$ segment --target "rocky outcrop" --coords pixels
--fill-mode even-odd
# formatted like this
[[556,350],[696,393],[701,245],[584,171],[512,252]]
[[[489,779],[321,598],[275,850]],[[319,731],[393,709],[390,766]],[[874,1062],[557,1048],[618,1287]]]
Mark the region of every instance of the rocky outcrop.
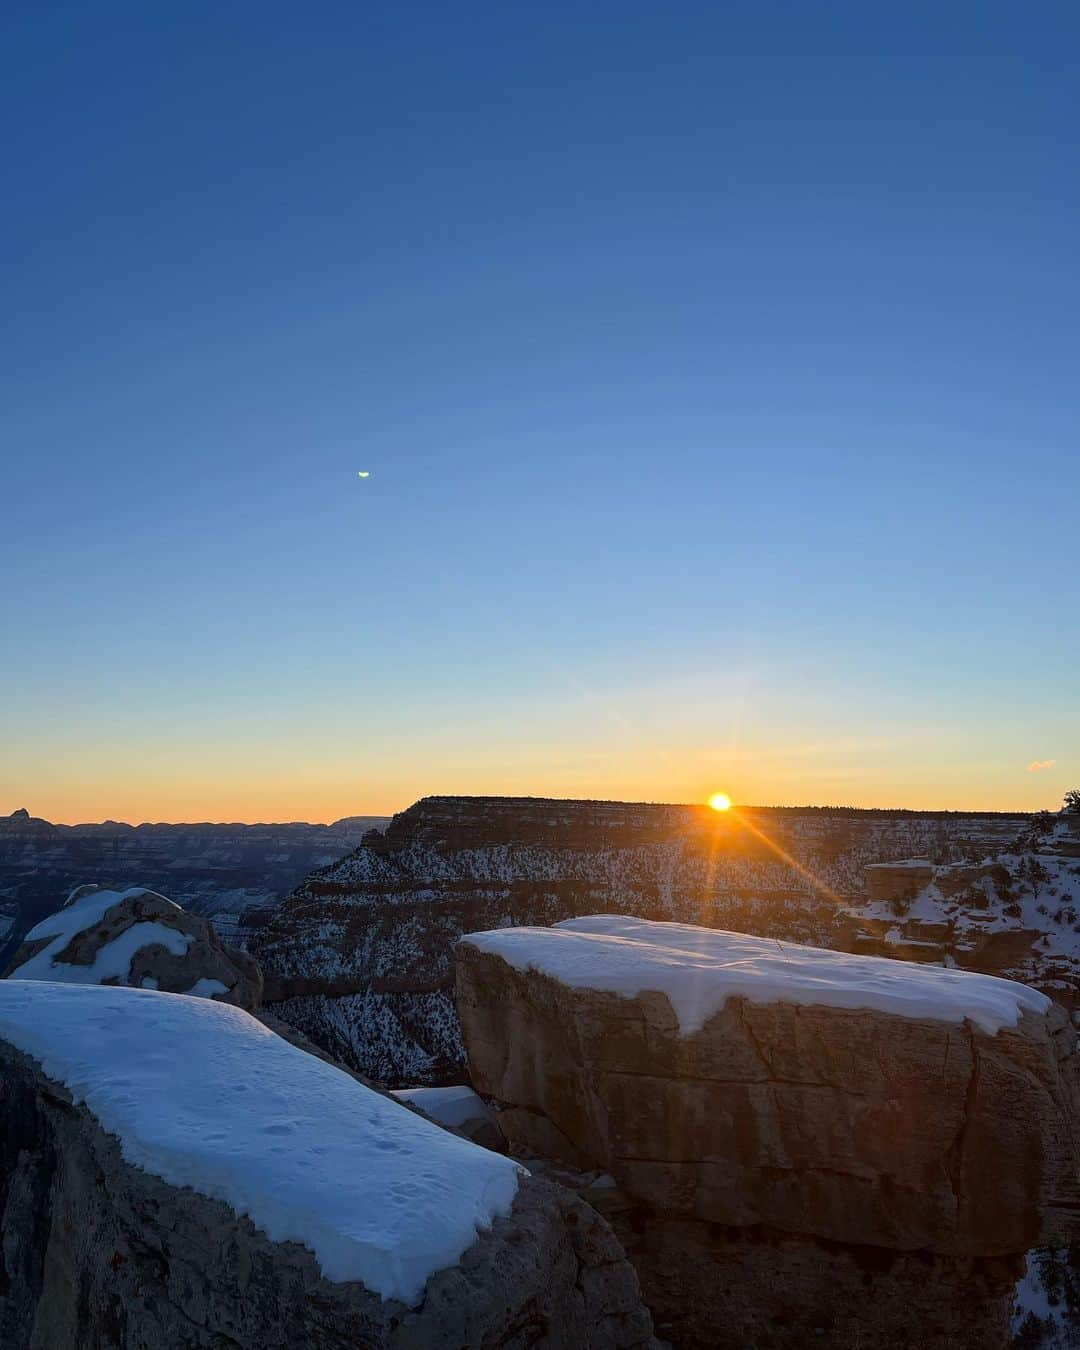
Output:
[[352,817],[325,826],[304,823],[258,824],[129,824],[113,821],[73,826],[53,824],[22,809],[0,818],[0,965],[9,958],[22,935],[55,907],[57,896],[65,895],[89,877],[106,876],[116,885],[144,885],[176,898],[190,912],[212,918],[222,936],[233,940],[240,911],[275,904],[310,872],[337,859],[356,847],[366,832],[386,824],[384,818]]
[[872,864],[867,869],[868,897],[871,902],[883,901],[901,907],[914,898],[918,891],[932,879],[934,871],[933,864],[925,860],[906,860],[894,862]]
[[262,979],[258,964],[245,953],[222,945],[209,921],[186,912],[170,900],[144,888],[115,891],[87,884],[74,891],[62,909],[36,926],[20,946],[3,976],[8,978],[119,985],[213,998],[250,1010],[261,1002]]
[[[801,1346],[824,1334],[828,1345],[994,1348],[1006,1344],[1013,1287],[1030,1247],[1076,1239],[1080,1199],[1080,1092],[1072,1028],[1063,1010],[1024,990],[1015,1024],[990,1032],[976,1020],[899,1015],[870,1007],[819,1006],[806,992],[783,994],[790,1002],[728,996],[700,1029],[686,1034],[668,996],[661,992],[614,993],[570,982],[467,939],[457,947],[459,1008],[474,1086],[502,1106],[498,1119],[512,1152],[561,1158],[572,1166],[605,1169],[615,1180],[610,1216],[636,1265],[660,1331],[683,1347]],[[936,980],[981,981],[983,977],[867,960],[870,984],[898,970]],[[686,957],[685,987],[712,978],[706,963]]]
[[1080,1009],[1080,851],[1072,851],[1080,836],[1068,815],[1040,817],[1007,848],[974,861],[874,865],[867,869],[867,899],[851,909],[856,922],[850,941],[851,950],[890,957],[940,963],[1020,980],[1038,987],[1074,1011]]
[[311,1251],[293,1242],[276,1242],[222,1202],[173,1185],[125,1161],[120,1144],[62,1085],[44,1076],[38,1063],[0,1038],[0,1343],[8,1350],[116,1350],[153,1350],[183,1346],[198,1350],[283,1350],[362,1346],[378,1350],[458,1350],[463,1346],[615,1349],[652,1346],[651,1323],[638,1294],[637,1281],[607,1223],[576,1196],[541,1179],[523,1178],[510,1214],[478,1237],[456,1265],[432,1275],[417,1308],[381,1298],[358,1283],[327,1280]]
[[575,915],[605,911],[702,923],[823,945],[851,946],[868,863],[921,856],[940,862],[980,858],[1015,837],[1027,818],[1000,815],[744,808],[722,815],[700,807],[516,798],[430,797],[395,817],[385,833],[369,836],[353,854],[313,874],[282,905],[256,913],[246,944],[265,970],[267,1000],[279,1014],[357,1070],[396,1085],[461,1081],[464,1062],[453,998],[452,944],[462,933],[512,924],[551,924]]

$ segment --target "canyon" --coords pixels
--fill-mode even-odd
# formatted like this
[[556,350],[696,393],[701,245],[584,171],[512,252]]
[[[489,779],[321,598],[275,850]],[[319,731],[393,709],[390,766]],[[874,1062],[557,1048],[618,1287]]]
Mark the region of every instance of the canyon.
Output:
[[[427,798],[279,900],[228,912],[235,925],[224,944],[211,921],[141,887],[82,886],[19,944],[0,989],[9,1146],[2,1211],[8,1282],[0,1317],[12,1344],[35,1345],[33,1325],[104,1347],[122,1330],[133,1346],[193,1335],[192,1344],[274,1344],[280,1329],[321,1346],[355,1327],[385,1347],[436,1344],[651,1346],[656,1333],[682,1350],[750,1346],[1004,1347],[1018,1325],[1017,1346],[1069,1346],[1072,1304],[1045,1292],[1070,1271],[1080,1204],[1080,1081],[1074,1044],[1080,818],[744,809],[723,815],[697,808],[520,799]],[[458,1243],[452,1266],[430,1269],[419,1314],[359,1279],[318,1258],[326,1228],[282,1227],[276,1200],[252,1229],[247,1199],[228,1201],[232,1158],[320,1171],[329,1115],[308,1100],[323,1090],[340,1105],[342,1166],[377,1177],[393,1166],[400,1117],[381,1117],[388,1103],[525,1164],[514,1202]],[[113,1139],[157,1093],[156,1121],[187,1121],[147,1180]],[[386,1202],[414,1219],[442,1149],[430,1134]],[[230,1292],[235,1275],[277,1312],[264,1324]],[[79,1268],[87,1293],[77,1304],[59,1297],[60,1269]],[[304,1086],[312,1072],[342,1075],[372,1097],[342,1098],[341,1079]],[[235,1115],[233,1092],[267,1091],[267,1105]],[[77,984],[129,985],[67,1007]],[[65,1058],[100,1013],[101,1031],[67,1071]],[[197,1333],[187,1326],[183,1287],[202,1291]],[[226,1173],[193,1197],[184,1189],[209,1163]],[[204,1006],[178,1039],[172,1004]],[[103,1174],[118,1202],[104,1204],[85,1180]],[[254,1135],[239,1150],[228,1143],[238,1125]],[[233,1272],[222,1283],[202,1252]],[[84,1091],[97,1073],[106,1097]],[[202,995],[161,1004],[168,991]],[[149,1297],[128,1312],[135,1285]],[[83,1227],[93,1240],[64,1246]]]
[[33,816],[24,808],[0,818],[0,964],[10,956],[23,934],[42,918],[53,912],[73,888],[88,883],[142,886],[182,903],[187,910],[212,918],[221,937],[232,940],[241,910],[275,904],[315,868],[328,864],[353,849],[370,829],[386,825],[383,817],[352,817],[327,825],[296,823],[253,825],[200,823],[131,825],[116,821],[62,826]]
[[[453,998],[453,946],[463,933],[514,925],[548,925],[583,914],[616,913],[686,922],[849,951],[955,964],[1031,982],[1071,1008],[1080,989],[1080,865],[1066,817],[1055,817],[1049,834],[1037,832],[1029,815],[744,807],[722,815],[702,807],[518,798],[428,797],[396,816],[385,831],[369,835],[348,856],[316,871],[279,904],[244,913],[239,937],[264,970],[266,1000],[276,1013],[353,1068],[394,1086],[463,1082],[465,1060]],[[882,863],[900,871],[891,891],[879,878]]]
[[[1080,1236],[1080,1066],[1071,1014],[1037,988],[945,964],[870,956],[712,928],[614,913],[471,932],[452,943],[453,1002],[471,1086],[385,1091],[258,1003],[263,974],[250,954],[222,945],[210,922],[149,891],[85,886],[27,935],[0,985],[0,1333],[11,1346],[272,1346],[360,1343],[392,1349],[467,1346],[660,1350],[652,1331],[677,1350],[779,1350],[812,1344],[869,1350],[992,1350],[1070,1345],[1066,1308],[1011,1337],[1019,1281],[1045,1280]],[[908,862],[886,873],[874,903],[900,907],[929,900],[939,865]]]

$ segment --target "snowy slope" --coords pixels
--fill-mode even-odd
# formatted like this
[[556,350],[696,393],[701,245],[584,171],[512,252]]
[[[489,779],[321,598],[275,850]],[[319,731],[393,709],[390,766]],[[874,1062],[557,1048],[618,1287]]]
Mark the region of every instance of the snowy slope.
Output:
[[[1080,819],[1059,818],[1047,833],[1030,832],[1011,846],[974,864],[940,864],[930,868],[931,878],[910,897],[887,900],[866,899],[850,911],[867,933],[879,936],[878,948],[886,954],[945,961],[1033,983],[1070,1007],[1080,1005]],[[862,945],[866,950],[875,945],[870,937]]]

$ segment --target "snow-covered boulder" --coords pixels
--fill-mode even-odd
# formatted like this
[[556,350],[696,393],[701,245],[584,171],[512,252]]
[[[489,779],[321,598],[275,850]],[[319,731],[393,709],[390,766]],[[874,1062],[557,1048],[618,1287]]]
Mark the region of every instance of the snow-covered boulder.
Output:
[[64,907],[29,930],[5,973],[7,978],[81,984],[122,985],[215,999],[248,1009],[257,1007],[261,997],[262,977],[257,963],[245,954],[222,944],[208,920],[187,912],[167,898],[141,887],[114,890],[87,884],[73,892]]
[[[474,1085],[503,1106],[497,1118],[511,1147],[610,1172],[631,1209],[647,1214],[648,1246],[633,1251],[648,1302],[661,1322],[688,1317],[683,1343],[694,1344],[694,1326],[729,1325],[733,1344],[750,1344],[780,1300],[788,1324],[807,1337],[821,1319],[844,1317],[849,1343],[893,1344],[899,1328],[921,1325],[919,1345],[1003,1345],[1011,1290],[1023,1253],[1036,1244],[1072,1239],[1080,1206],[1080,1104],[1074,1034],[1065,1013],[1037,990],[989,976],[802,947],[747,935],[600,915],[544,929],[506,929],[468,936],[457,947],[458,1006]],[[876,1253],[891,1253],[869,1299],[854,1296]],[[949,1324],[948,1307],[959,1298],[967,1324]],[[739,1271],[759,1273],[753,1300]],[[768,1255],[746,1233],[770,1234]]]
[[608,1226],[575,1196],[527,1174],[514,1162],[451,1134],[279,1037],[246,1013],[218,1002],[148,991],[8,980],[0,985],[0,1343],[8,1350],[69,1346],[149,1350],[167,1346],[256,1350],[357,1346],[401,1349],[520,1346],[522,1327],[537,1329],[527,1344],[561,1349],[651,1346],[651,1327],[634,1276]]

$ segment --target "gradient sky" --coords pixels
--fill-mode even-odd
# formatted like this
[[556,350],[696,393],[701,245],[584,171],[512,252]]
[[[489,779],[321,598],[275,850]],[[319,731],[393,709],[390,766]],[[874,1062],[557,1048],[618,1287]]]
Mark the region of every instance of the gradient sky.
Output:
[[318,819],[401,808],[427,792],[503,792],[692,801],[719,787],[743,802],[1002,808],[1054,806],[1080,776],[1079,8],[1070,3],[684,3],[115,5],[9,6],[0,54],[5,153],[0,456],[0,812],[22,806],[53,819]]

